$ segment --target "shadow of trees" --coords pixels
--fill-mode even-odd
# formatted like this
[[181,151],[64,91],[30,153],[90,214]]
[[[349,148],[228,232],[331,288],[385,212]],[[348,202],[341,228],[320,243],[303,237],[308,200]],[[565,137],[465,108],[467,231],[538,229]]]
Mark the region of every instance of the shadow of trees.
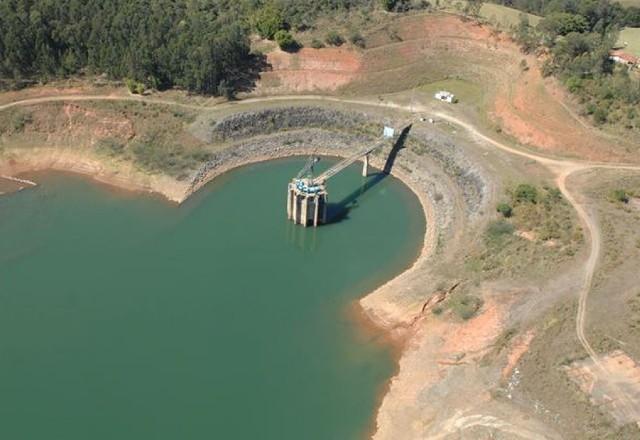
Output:
[[251,54],[242,65],[237,69],[236,78],[233,83],[235,93],[244,92],[250,92],[254,90],[257,82],[260,78],[260,74],[263,72],[272,70],[272,66],[267,62],[267,57],[263,54],[257,53],[259,54]]

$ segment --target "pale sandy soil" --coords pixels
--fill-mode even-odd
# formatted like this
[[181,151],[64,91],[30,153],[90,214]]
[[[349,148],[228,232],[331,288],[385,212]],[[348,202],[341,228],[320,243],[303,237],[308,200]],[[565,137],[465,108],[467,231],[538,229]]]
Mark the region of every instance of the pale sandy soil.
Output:
[[469,321],[461,322],[427,314],[414,324],[413,335],[401,359],[399,372],[392,381],[387,395],[378,413],[378,427],[374,439],[398,439],[491,438],[492,433],[500,432],[505,438],[524,439],[558,438],[556,433],[527,415],[494,400],[489,392],[499,378],[491,369],[482,366],[481,359],[492,348],[492,344],[504,329],[509,308],[509,298],[491,298],[491,292],[485,292],[485,297],[490,296],[480,314]]
[[[605,409],[620,423],[640,422],[640,366],[622,350],[617,350],[599,358],[603,368],[596,364],[590,359],[575,362],[565,369],[572,380],[577,383],[583,392],[588,396],[594,405]],[[619,400],[620,389],[624,389],[628,400],[624,401]]]
[[110,163],[103,157],[96,156],[87,151],[51,147],[35,149],[18,149],[4,153],[4,160],[0,161],[0,175],[15,176],[32,171],[53,170],[72,172],[90,177],[100,182],[112,185],[119,188],[133,191],[152,192],[161,194],[171,201],[179,203],[183,201],[188,190],[188,182],[179,182],[167,176],[143,174],[128,163]]

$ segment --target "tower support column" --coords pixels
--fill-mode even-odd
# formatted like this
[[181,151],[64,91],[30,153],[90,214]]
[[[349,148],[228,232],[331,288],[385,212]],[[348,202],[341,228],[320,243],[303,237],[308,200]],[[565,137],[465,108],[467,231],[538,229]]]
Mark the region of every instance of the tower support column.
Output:
[[328,200],[328,196],[326,193],[322,195],[323,201],[322,220],[323,225],[327,223],[327,210]]
[[293,198],[292,196],[293,202],[293,220],[294,224],[298,224],[298,210],[299,198],[297,194],[293,190]]
[[292,219],[293,209],[293,204],[294,192],[289,185],[288,189],[287,198],[287,217],[290,221]]
[[310,197],[306,196],[301,200],[303,200],[302,211],[301,219],[301,223],[306,227],[308,226],[308,204],[309,198]]
[[365,177],[369,176],[368,175],[369,156],[367,153],[364,157],[363,162],[362,176]]
[[314,213],[313,226],[317,228],[318,222],[319,213],[320,205],[319,207],[320,201],[320,197],[316,194],[314,198]]

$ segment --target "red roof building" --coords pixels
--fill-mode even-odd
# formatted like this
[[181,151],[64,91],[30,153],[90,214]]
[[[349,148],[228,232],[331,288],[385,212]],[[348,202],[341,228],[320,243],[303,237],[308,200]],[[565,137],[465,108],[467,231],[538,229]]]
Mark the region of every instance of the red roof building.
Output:
[[630,66],[636,66],[640,65],[640,57],[638,57],[623,51],[624,50],[615,50],[610,53],[610,59],[618,63],[624,64]]

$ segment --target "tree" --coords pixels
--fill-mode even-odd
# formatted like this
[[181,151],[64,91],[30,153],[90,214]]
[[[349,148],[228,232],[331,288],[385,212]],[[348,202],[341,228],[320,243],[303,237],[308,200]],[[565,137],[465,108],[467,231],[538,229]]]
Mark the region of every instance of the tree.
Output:
[[555,39],[558,36],[563,36],[572,33],[581,33],[585,32],[589,29],[589,25],[585,17],[580,15],[561,12],[550,14],[541,21],[538,26],[540,30],[549,36],[551,40]]
[[514,39],[520,44],[522,49],[524,53],[530,53],[535,50],[539,43],[539,39],[534,30],[530,25],[529,19],[526,14],[520,14],[519,18],[519,22],[515,29],[514,34]]
[[497,212],[498,212],[504,216],[502,217],[508,218],[512,216],[513,211],[511,206],[507,203],[503,202],[504,203],[499,203],[497,206]]
[[285,28],[285,22],[281,10],[271,3],[269,3],[261,9],[257,11],[253,19],[254,26],[259,35],[263,38],[273,40],[277,32]]
[[235,91],[231,83],[226,79],[224,79],[218,84],[217,89],[217,94],[220,96],[224,96],[227,100],[231,101],[231,100],[235,99]]

